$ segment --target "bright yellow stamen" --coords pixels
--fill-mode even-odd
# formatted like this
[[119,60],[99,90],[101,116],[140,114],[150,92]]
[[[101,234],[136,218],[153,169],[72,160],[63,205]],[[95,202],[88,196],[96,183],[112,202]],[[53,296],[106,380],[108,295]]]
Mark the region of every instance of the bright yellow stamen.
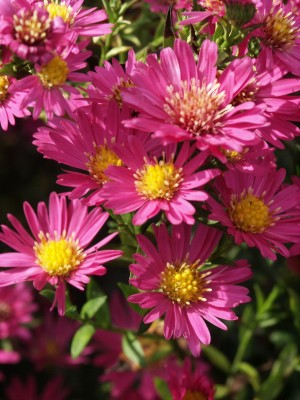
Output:
[[268,207],[264,202],[263,198],[260,198],[252,194],[251,189],[247,192],[238,197],[233,194],[231,202],[231,207],[229,210],[229,215],[236,227],[245,232],[258,233],[265,231],[268,227],[272,225],[274,221]]
[[165,98],[164,111],[170,116],[170,122],[179,126],[189,132],[197,136],[201,135],[210,134],[217,132],[220,125],[220,120],[227,112],[231,110],[233,106],[229,104],[225,107],[221,107],[224,101],[225,91],[219,92],[220,84],[216,82],[202,85],[193,78],[189,84],[185,81],[181,82],[181,89],[177,92],[172,85],[167,88],[169,95]]
[[201,0],[197,2],[201,5],[201,6],[210,11],[212,11],[219,15],[222,15],[224,12],[224,0]]
[[67,239],[64,234],[59,238],[56,233],[53,240],[49,234],[44,235],[44,233],[40,231],[39,236],[40,242],[34,244],[34,249],[36,257],[36,263],[42,267],[50,276],[68,276],[72,271],[76,270],[85,257],[83,251],[79,246],[78,240],[75,240],[73,235]]
[[121,166],[122,162],[120,158],[106,145],[99,145],[94,144],[95,152],[93,155],[87,154],[89,160],[86,165],[91,176],[101,185],[109,180],[104,171],[110,166]]
[[11,308],[8,303],[0,302],[0,322],[4,322],[4,321],[8,320],[11,314]]
[[294,27],[295,21],[292,11],[285,15],[283,10],[279,9],[276,14],[271,12],[265,19],[263,28],[265,35],[265,44],[269,47],[277,49],[275,50],[283,51],[288,49],[293,46],[297,38],[299,37],[300,28]]
[[37,44],[43,42],[46,37],[51,24],[51,20],[45,16],[38,15],[37,9],[32,12],[30,11],[21,10],[20,14],[16,15],[17,14],[13,15],[14,31],[15,37],[20,41],[28,45],[32,45]]
[[52,2],[46,5],[45,4],[45,8],[48,12],[50,18],[53,19],[57,17],[61,17],[62,18],[64,22],[68,22],[68,23],[72,22],[72,14],[71,16],[72,9],[69,5],[68,7],[63,1],[61,4],[57,4]]
[[0,74],[0,103],[1,103],[5,100],[7,96],[7,92],[9,87],[9,81],[8,76],[1,76]]
[[232,162],[241,160],[243,156],[244,151],[241,153],[239,153],[239,152],[227,149],[221,149],[222,153],[226,156],[227,160]]
[[135,176],[135,184],[137,192],[145,198],[153,200],[154,199],[160,199],[171,200],[178,189],[181,181],[182,181],[182,168],[177,169],[171,161],[167,163],[163,161],[159,161],[159,163],[155,164],[145,164],[141,170],[136,171]]
[[183,398],[183,400],[207,400],[207,396],[202,393],[203,392],[187,390]]
[[67,79],[68,73],[69,75],[69,70],[67,64],[63,59],[56,55],[51,61],[41,67],[41,69],[38,75],[42,83],[45,88],[50,89],[54,86],[60,86],[64,84]]
[[206,301],[206,297],[203,297],[204,292],[210,291],[211,289],[205,287],[208,282],[203,279],[211,273],[209,272],[199,273],[199,261],[192,264],[187,264],[185,262],[179,265],[175,265],[167,263],[165,270],[161,274],[161,280],[160,287],[163,293],[168,296],[171,301],[180,305],[181,306],[189,306],[192,302]]

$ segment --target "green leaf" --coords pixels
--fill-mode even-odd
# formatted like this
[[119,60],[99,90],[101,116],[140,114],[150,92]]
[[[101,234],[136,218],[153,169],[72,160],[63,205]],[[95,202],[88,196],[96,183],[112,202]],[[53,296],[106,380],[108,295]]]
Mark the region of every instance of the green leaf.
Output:
[[48,300],[52,302],[54,301],[55,295],[55,290],[53,289],[43,289],[43,290],[39,292],[39,294],[46,298]]
[[231,367],[230,361],[227,358],[222,352],[215,347],[211,345],[207,346],[203,346],[202,348],[205,355],[208,358],[210,362],[218,368],[223,371],[227,374],[229,374]]
[[293,321],[296,328],[300,331],[300,312],[299,314],[300,306],[300,298],[299,296],[294,290],[290,289],[288,290],[289,296],[289,303],[290,309],[292,313],[294,321]]
[[172,400],[172,396],[169,390],[169,388],[166,382],[163,380],[157,377],[155,377],[154,380],[155,387],[158,393],[161,397],[164,400]]
[[214,387],[216,387],[216,390],[214,398],[216,399],[220,399],[224,398],[224,397],[229,395],[230,391],[230,388],[224,385],[218,385],[218,384]]
[[87,296],[87,300],[89,300],[100,297],[104,296],[104,293],[98,284],[95,279],[91,278],[91,279],[87,287],[86,296]]
[[[136,288],[130,285],[128,285],[124,283],[119,282],[118,285],[121,290],[126,298],[128,298],[130,295],[139,293],[139,290]],[[128,302],[129,306],[133,309],[138,313],[143,316],[147,313],[147,310],[143,309],[141,309],[139,305],[132,303]]]
[[107,52],[105,58],[108,59],[109,59],[121,53],[129,51],[132,48],[129,46],[121,46],[113,48]]
[[123,335],[122,340],[122,348],[125,355],[134,363],[144,368],[145,364],[144,352],[141,345],[141,344],[134,334],[132,332],[128,331]]
[[79,328],[75,334],[72,341],[71,346],[71,356],[74,358],[78,357],[85,348],[91,339],[95,332],[95,328],[94,326],[90,324],[86,324]]
[[80,316],[82,317],[80,318],[93,318],[94,316],[98,311],[105,303],[107,299],[107,297],[106,295],[102,295],[97,298],[92,299],[85,303],[81,310]]
[[237,367],[237,370],[244,372],[248,377],[250,382],[253,387],[255,391],[259,390],[260,386],[260,381],[259,372],[251,365],[245,362],[240,362]]

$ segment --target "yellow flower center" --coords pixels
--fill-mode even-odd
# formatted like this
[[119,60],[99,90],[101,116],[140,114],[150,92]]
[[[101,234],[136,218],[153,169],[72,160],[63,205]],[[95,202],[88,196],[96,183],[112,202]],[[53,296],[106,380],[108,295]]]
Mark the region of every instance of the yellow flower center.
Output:
[[203,392],[187,390],[183,398],[183,400],[207,400],[207,396],[202,393]]
[[66,5],[64,1],[60,4],[58,4],[52,0],[50,4],[45,4],[45,8],[48,12],[51,19],[53,19],[57,17],[61,17],[62,18],[64,22],[69,23],[73,22],[72,13],[72,7]]
[[245,86],[243,90],[238,93],[237,94],[234,98],[231,103],[234,106],[236,106],[244,103],[249,101],[253,101],[254,98],[256,93],[259,89],[259,88],[256,83],[255,79],[254,79],[246,86]]
[[64,233],[59,239],[56,233],[54,235],[54,239],[51,239],[49,234],[44,235],[44,233],[40,231],[39,236],[40,242],[34,244],[34,249],[36,257],[36,263],[41,266],[41,268],[51,276],[62,276],[64,277],[69,276],[72,271],[76,270],[85,257],[83,251],[79,246],[78,240],[75,240],[73,234],[70,238],[66,238]]
[[3,322],[8,320],[11,314],[11,309],[8,303],[0,302],[0,322]]
[[171,200],[178,189],[181,181],[182,181],[182,168],[177,169],[171,161],[167,163],[163,161],[159,161],[159,163],[155,164],[145,164],[141,170],[137,170],[134,176],[135,180],[135,184],[137,192],[144,198],[153,200],[154,199],[160,199]]
[[233,106],[229,104],[228,106],[222,108],[222,103],[224,102],[225,92],[219,92],[220,85],[216,82],[202,85],[193,78],[190,83],[190,85],[185,81],[181,82],[181,89],[177,92],[172,85],[167,88],[169,95],[165,98],[164,111],[169,115],[171,123],[177,125],[196,136],[215,133],[221,125],[220,121],[224,114],[231,110]]
[[41,69],[38,75],[42,83],[45,88],[50,89],[53,87],[62,85],[66,82],[69,71],[67,64],[63,59],[56,55],[51,61],[41,67]]
[[207,300],[203,296],[204,292],[211,291],[211,289],[204,287],[211,282],[203,279],[212,272],[207,272],[199,273],[199,262],[196,261],[195,263],[191,264],[184,263],[177,265],[167,263],[165,270],[161,274],[161,280],[160,287],[162,291],[172,302],[177,303],[182,307],[187,306],[194,302],[205,301]]
[[89,173],[95,181],[101,185],[109,180],[105,174],[105,170],[110,166],[122,166],[122,162],[120,158],[106,145],[102,145],[98,146],[99,145],[94,144],[95,152],[93,155],[87,154],[89,160],[86,165]]
[[9,81],[8,76],[1,76],[0,74],[0,103],[1,103],[5,100],[7,96],[7,92],[9,87]]
[[21,10],[18,15],[13,15],[14,30],[16,39],[28,45],[32,45],[37,44],[43,42],[46,37],[51,24],[51,20],[44,15],[38,15],[37,9],[32,12],[28,10]]
[[244,151],[241,153],[239,153],[239,152],[227,149],[221,149],[222,153],[226,156],[227,160],[232,162],[241,160],[243,156]]
[[280,51],[284,51],[288,49],[293,46],[297,38],[299,38],[300,29],[294,26],[295,22],[294,17],[292,11],[285,15],[283,10],[279,9],[276,14],[271,13],[265,18],[264,23],[263,30],[265,34],[265,44],[269,47],[274,48]]
[[232,197],[231,203],[231,207],[229,210],[229,215],[236,227],[243,231],[247,232],[256,233],[260,233],[264,231],[273,224],[273,219],[270,213],[268,205],[266,205],[262,199],[252,194],[250,189],[247,194],[242,194],[239,200],[234,194]]
[[219,15],[222,15],[225,11],[224,1],[222,0],[201,0],[197,2],[204,8],[210,11],[214,12]]

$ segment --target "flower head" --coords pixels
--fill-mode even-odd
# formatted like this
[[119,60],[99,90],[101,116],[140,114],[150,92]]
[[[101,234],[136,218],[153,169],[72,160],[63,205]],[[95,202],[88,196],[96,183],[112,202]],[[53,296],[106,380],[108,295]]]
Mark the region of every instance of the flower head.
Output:
[[108,214],[103,212],[99,208],[88,212],[87,207],[82,205],[79,201],[71,201],[68,206],[64,196],[58,197],[57,193],[51,193],[48,211],[44,202],[39,203],[37,214],[26,201],[24,205],[24,213],[31,231],[31,236],[14,216],[8,214],[8,218],[13,226],[14,230],[3,225],[0,240],[17,251],[10,253],[4,253],[0,255],[0,265],[8,269],[0,273],[0,286],[6,286],[25,281],[32,281],[35,288],[40,291],[48,282],[56,288],[56,294],[51,310],[57,303],[59,315],[63,315],[65,311],[65,281],[83,291],[85,285],[89,280],[89,275],[104,275],[107,269],[101,264],[121,256],[122,252],[115,250],[100,250],[98,249],[111,240],[116,234],[112,234],[91,247],[88,246],[108,218]]
[[[140,112],[140,116],[126,122],[126,126],[135,127],[144,131],[153,132],[155,137],[160,137],[164,144],[178,142],[186,140],[195,140],[198,148],[202,150],[209,148],[213,150],[215,146],[228,146],[233,150],[239,151],[246,145],[253,144],[258,141],[255,129],[266,124],[265,119],[262,115],[262,108],[249,101],[237,106],[232,104],[233,94],[237,86],[242,90],[252,75],[252,61],[246,57],[241,60],[235,60],[229,64],[222,74],[217,74],[216,62],[218,56],[217,45],[207,39],[203,43],[199,55],[199,60],[196,65],[192,50],[188,44],[180,40],[175,40],[174,51],[170,48],[163,49],[160,54],[160,63],[154,55],[148,56],[146,65],[138,63],[132,75],[133,87],[123,89],[123,101]],[[243,85],[234,81],[234,76],[243,76]]]
[[204,152],[190,159],[193,151],[188,142],[183,145],[177,156],[169,152],[161,159],[149,156],[139,140],[133,136],[128,139],[128,148],[115,149],[120,152],[120,156],[125,166],[116,167],[112,166],[108,168],[106,173],[110,180],[105,185],[103,189],[103,197],[106,198],[105,206],[112,209],[115,213],[120,214],[138,210],[133,219],[133,224],[140,225],[163,210],[171,224],[178,224],[183,221],[193,225],[195,209],[190,203],[191,200],[202,201],[207,199],[208,195],[201,190],[193,190],[202,186],[219,174],[219,169],[209,169],[195,173],[205,160],[206,156]]
[[296,208],[299,204],[299,188],[295,185],[288,185],[282,188],[282,184],[285,177],[285,171],[281,169],[277,171],[273,168],[268,167],[264,175],[250,174],[246,174],[240,171],[234,169],[226,172],[215,183],[215,187],[218,193],[220,203],[211,198],[208,201],[211,211],[210,218],[220,222],[227,227],[229,234],[233,235],[236,243],[240,244],[245,241],[250,247],[257,247],[261,252],[263,256],[275,261],[276,257],[275,252],[279,253],[286,257],[289,257],[289,251],[283,244],[293,242],[299,241],[300,229],[299,231],[300,210]]
[[235,284],[250,278],[251,272],[248,266],[241,260],[235,267],[221,266],[214,268],[204,268],[205,263],[220,239],[221,233],[214,229],[200,224],[191,240],[191,227],[182,223],[181,225],[173,226],[171,236],[164,225],[154,228],[157,244],[157,249],[145,236],[138,236],[138,242],[145,255],[135,254],[136,264],[131,265],[131,271],[135,277],[130,280],[131,284],[142,290],[142,293],[131,295],[128,300],[138,304],[143,308],[153,308],[144,318],[144,323],[151,323],[165,314],[164,329],[164,335],[166,339],[185,337],[194,356],[198,356],[200,352],[200,343],[209,344],[211,339],[205,320],[222,329],[227,329],[225,325],[218,319],[233,320],[237,319],[231,308],[250,300],[247,294],[248,290]]

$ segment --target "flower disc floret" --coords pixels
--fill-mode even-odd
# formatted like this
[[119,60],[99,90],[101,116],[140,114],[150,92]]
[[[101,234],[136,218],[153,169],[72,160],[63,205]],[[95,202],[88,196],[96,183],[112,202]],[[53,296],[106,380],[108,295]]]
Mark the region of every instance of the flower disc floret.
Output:
[[165,100],[164,110],[169,116],[172,123],[177,125],[189,132],[197,136],[204,134],[213,133],[218,129],[218,122],[222,116],[228,112],[233,107],[229,105],[223,108],[222,105],[224,101],[225,95],[224,91],[219,92],[220,84],[216,82],[205,84],[205,82],[201,84],[193,77],[189,85],[186,81],[181,81],[181,88],[178,92],[171,84],[167,89],[169,95]]
[[0,103],[1,103],[5,100],[7,96],[7,92],[9,87],[9,81],[8,76],[3,75],[5,76],[0,76]]
[[293,25],[295,24],[294,17],[292,12],[285,14],[283,10],[279,9],[276,13],[272,12],[265,17],[264,23],[263,30],[265,34],[265,44],[269,47],[274,48],[280,51],[286,50],[293,46],[297,38],[299,38],[300,29]]
[[160,199],[171,200],[178,189],[181,181],[182,181],[182,168],[176,168],[173,162],[166,162],[162,160],[155,164],[146,164],[139,170],[137,170],[134,176],[135,180],[135,186],[138,193],[144,198],[153,200],[156,199]]
[[20,13],[14,15],[13,20],[15,36],[16,39],[28,45],[32,45],[43,42],[46,37],[51,24],[51,20],[45,15],[40,15],[37,10],[32,11],[28,10],[21,10]]
[[160,286],[162,291],[172,302],[180,305],[181,307],[188,306],[192,303],[195,303],[199,301],[206,301],[205,297],[203,297],[203,292],[211,290],[204,286],[210,281],[205,281],[204,278],[211,273],[198,273],[199,265],[197,261],[191,264],[185,262],[179,265],[175,265],[167,263],[165,270],[161,274],[161,284]]
[[48,12],[51,19],[58,17],[62,18],[64,22],[68,23],[72,23],[73,22],[72,13],[72,7],[66,5],[65,2],[60,3],[62,4],[53,3],[53,1],[45,5],[45,8]]
[[51,61],[41,67],[41,69],[38,74],[39,77],[42,83],[45,88],[50,89],[56,86],[62,86],[66,82],[69,71],[67,63],[59,56],[55,56]]
[[205,400],[208,398],[204,394],[198,391],[195,391],[187,390],[183,398],[183,400]]
[[98,145],[94,144],[95,152],[94,154],[86,154],[89,160],[86,165],[89,173],[94,180],[101,185],[109,180],[104,171],[111,165],[116,166],[122,166],[122,161],[106,144],[102,145]]
[[60,238],[56,237],[52,240],[49,234],[44,235],[44,233],[40,232],[39,237],[40,239],[40,243],[35,243],[34,248],[36,259],[36,263],[42,267],[45,272],[52,276],[57,276],[66,277],[79,266],[84,259],[85,255],[79,246],[78,241],[74,239],[74,235],[67,239],[64,234]]
[[234,195],[232,195],[231,209],[229,211],[230,218],[234,222],[235,226],[245,232],[258,233],[265,231],[272,223],[272,217],[269,211],[269,207],[264,203],[263,199],[253,195],[250,190],[247,194],[243,194],[239,199]]

